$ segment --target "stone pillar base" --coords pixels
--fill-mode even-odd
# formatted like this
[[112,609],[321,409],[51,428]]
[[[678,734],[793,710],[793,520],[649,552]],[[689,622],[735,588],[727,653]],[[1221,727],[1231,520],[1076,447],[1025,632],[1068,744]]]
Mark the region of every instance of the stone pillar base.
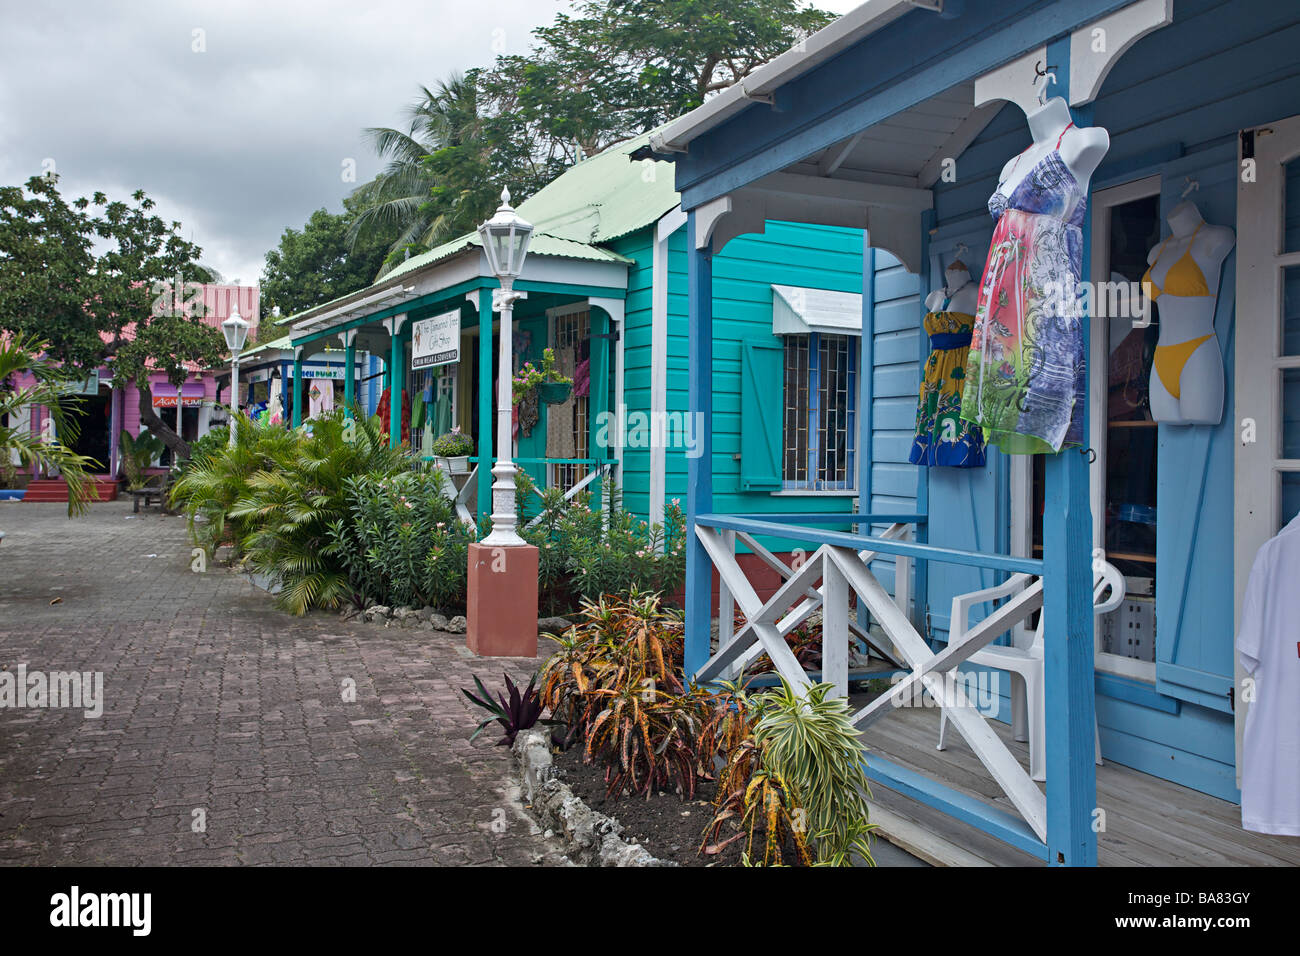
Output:
[[500,547],[475,542],[468,545],[467,645],[475,655],[495,657],[537,657],[538,587],[538,549],[531,545]]

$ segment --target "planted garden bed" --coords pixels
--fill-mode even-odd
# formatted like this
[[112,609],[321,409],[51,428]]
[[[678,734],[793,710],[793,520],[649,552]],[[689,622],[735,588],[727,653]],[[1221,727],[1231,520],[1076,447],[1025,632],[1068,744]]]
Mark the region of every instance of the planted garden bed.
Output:
[[623,829],[620,835],[625,841],[638,843],[657,858],[684,866],[726,866],[739,865],[742,853],[740,842],[734,843],[717,855],[706,855],[698,853],[706,826],[713,815],[712,802],[716,793],[716,785],[711,781],[702,781],[697,788],[694,799],[684,800],[674,792],[654,791],[649,797],[627,796],[617,799],[608,798],[603,768],[596,765],[583,763],[580,747],[576,746],[554,755],[554,766],[559,779],[590,807],[617,820]]

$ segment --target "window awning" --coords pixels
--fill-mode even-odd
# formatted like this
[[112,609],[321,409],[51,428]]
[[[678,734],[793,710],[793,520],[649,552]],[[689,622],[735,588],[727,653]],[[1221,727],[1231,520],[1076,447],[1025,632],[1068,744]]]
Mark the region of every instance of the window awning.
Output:
[[773,334],[805,334],[811,332],[860,335],[862,324],[862,294],[773,284]]

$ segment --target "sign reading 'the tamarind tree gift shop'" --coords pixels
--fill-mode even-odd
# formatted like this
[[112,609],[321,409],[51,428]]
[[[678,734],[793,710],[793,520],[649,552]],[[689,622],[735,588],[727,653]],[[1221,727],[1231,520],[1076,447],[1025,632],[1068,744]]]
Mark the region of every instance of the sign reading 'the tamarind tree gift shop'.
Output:
[[460,318],[459,309],[415,322],[412,328],[412,369],[420,369],[455,362],[459,360]]

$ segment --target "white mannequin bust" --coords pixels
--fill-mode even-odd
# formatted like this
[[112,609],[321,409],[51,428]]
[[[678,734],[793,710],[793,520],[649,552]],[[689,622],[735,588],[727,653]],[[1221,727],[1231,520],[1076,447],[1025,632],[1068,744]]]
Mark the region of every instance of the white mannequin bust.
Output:
[[1082,191],[1086,193],[1091,176],[1109,149],[1109,135],[1105,129],[1098,127],[1081,128],[1070,125],[1072,120],[1066,101],[1060,97],[1054,97],[1025,115],[1034,141],[1029,150],[1005,163],[999,178],[999,189],[1005,195],[1009,195],[1043,158],[1055,149],[1059,138],[1061,159],[1074,177]]
[[977,307],[978,291],[977,284],[973,281],[968,268],[959,258],[948,266],[944,274],[945,282],[943,286],[932,291],[924,303],[928,311],[938,311],[943,309],[944,301],[950,298],[946,311],[961,313],[973,316]]
[[[1163,292],[1155,299],[1159,335],[1150,383],[1150,401],[1154,420],[1171,424],[1218,424],[1222,417],[1224,398],[1223,359],[1213,325],[1222,265],[1235,243],[1235,232],[1229,227],[1206,224],[1198,208],[1188,200],[1175,205],[1166,218],[1172,234],[1150,251],[1147,258],[1151,283]],[[1171,271],[1187,255],[1204,279],[1208,294],[1187,294],[1181,266],[1175,289],[1167,289]]]

